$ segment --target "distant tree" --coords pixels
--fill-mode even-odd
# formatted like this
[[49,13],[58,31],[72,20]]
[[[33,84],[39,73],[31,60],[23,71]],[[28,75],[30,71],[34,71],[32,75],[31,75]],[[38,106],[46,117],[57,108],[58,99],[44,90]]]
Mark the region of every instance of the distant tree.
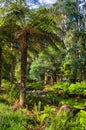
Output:
[[41,81],[45,79],[46,79],[45,77],[47,74],[47,83],[49,83],[49,78],[50,80],[52,76],[53,80],[53,81],[57,82],[57,77],[59,80],[60,74],[60,68],[62,61],[61,59],[64,59],[63,54],[64,53],[65,55],[65,52],[61,52],[61,50],[59,49],[52,48],[50,45],[47,49],[46,47],[46,50],[40,53],[37,59],[32,62],[30,69],[30,78],[34,80]]
[[85,80],[85,73],[84,75],[85,69],[84,67],[86,59],[84,56],[86,55],[85,52],[86,49],[85,44],[85,28],[81,28],[81,25],[83,25],[83,18],[79,10],[78,9],[78,5],[76,1],[71,0],[69,1],[67,0],[64,2],[63,11],[66,17],[66,33],[64,41],[66,48],[66,56],[64,61],[63,62],[63,68],[65,76],[67,76],[68,79],[72,82],[76,82],[78,80]]

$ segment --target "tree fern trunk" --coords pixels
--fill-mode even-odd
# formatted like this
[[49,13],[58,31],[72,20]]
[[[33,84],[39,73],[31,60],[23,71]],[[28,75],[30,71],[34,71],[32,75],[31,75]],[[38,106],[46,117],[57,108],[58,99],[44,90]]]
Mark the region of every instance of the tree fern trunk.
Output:
[[2,67],[2,48],[0,46],[0,89],[1,87],[1,83],[2,75],[1,77],[2,73],[1,75]]
[[20,92],[20,107],[24,107],[25,103],[25,94],[26,82],[26,78],[27,64],[27,44],[21,52],[21,79]]

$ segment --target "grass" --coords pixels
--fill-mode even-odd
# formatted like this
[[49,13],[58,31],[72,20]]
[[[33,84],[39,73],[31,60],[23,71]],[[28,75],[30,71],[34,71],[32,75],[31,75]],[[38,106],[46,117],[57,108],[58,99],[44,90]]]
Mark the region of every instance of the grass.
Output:
[[15,111],[15,112],[10,110],[8,105],[1,103],[0,104],[0,130],[25,130],[24,126],[23,125],[24,123],[25,125],[28,119],[28,117],[24,114],[19,111]]

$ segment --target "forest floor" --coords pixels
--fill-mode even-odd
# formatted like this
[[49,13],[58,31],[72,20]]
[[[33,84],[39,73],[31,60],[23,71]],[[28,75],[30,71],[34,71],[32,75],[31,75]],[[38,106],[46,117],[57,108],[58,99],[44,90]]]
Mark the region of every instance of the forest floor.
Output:
[[[51,107],[57,108],[59,104],[64,105],[64,104],[69,105],[75,108],[79,108],[81,109],[86,106],[86,100],[85,98],[69,97],[60,96],[56,95],[57,94],[53,92],[54,88],[53,86],[48,86],[46,87],[42,90],[27,90],[26,97],[27,98],[26,100],[28,108],[28,109],[26,108],[21,110],[13,111],[11,109],[12,104],[9,100],[9,96],[6,90],[2,89],[0,92],[0,130],[26,130],[25,126],[31,122],[31,124],[37,125],[36,124],[36,119],[38,122],[39,118],[40,117],[38,117],[45,107],[49,106],[50,108],[47,109],[51,109]],[[42,109],[40,110],[37,109]]]

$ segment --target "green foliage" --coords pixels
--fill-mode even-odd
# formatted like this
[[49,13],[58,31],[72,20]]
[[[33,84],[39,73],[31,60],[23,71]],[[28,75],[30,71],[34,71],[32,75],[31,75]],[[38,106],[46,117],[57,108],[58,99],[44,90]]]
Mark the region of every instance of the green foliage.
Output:
[[26,102],[28,106],[29,107],[33,107],[35,105],[33,104],[38,104],[39,102],[40,100],[41,102],[41,107],[43,110],[44,104],[45,106],[47,102],[46,97],[39,96],[41,95],[39,94],[35,94],[35,90],[34,93],[26,94]]
[[27,83],[26,85],[28,90],[31,90],[29,89],[34,90],[43,90],[44,88],[43,83],[41,82],[33,82],[31,83]]
[[70,130],[85,130],[86,126],[86,111],[80,110],[80,111],[69,123],[70,128],[69,126]]
[[84,130],[86,127],[86,112],[82,110],[77,114],[77,121],[79,126],[79,130],[81,128]]
[[55,108],[51,106],[45,106],[43,110],[42,110],[41,106],[42,108],[41,104],[42,105],[40,101],[39,101],[37,106],[35,103],[33,110],[34,118],[34,122],[40,124],[38,125],[42,125],[48,123],[48,120],[52,118]]
[[12,84],[12,86],[10,82],[4,79],[2,81],[2,90],[4,91],[5,95],[5,97],[2,92],[2,97],[3,98],[6,100],[8,101],[6,102],[11,102],[19,98],[19,89],[20,91],[19,86],[15,85],[17,84]]
[[60,51],[59,46],[58,44],[57,47],[58,51],[54,50],[56,49],[50,46],[48,46],[48,48],[40,53],[39,54],[37,59],[33,61],[31,65],[29,75],[30,73],[30,78],[34,80],[39,81],[44,80],[44,75],[46,71],[48,74],[48,76],[52,74],[54,77],[54,73],[57,68],[58,70],[58,75],[59,73],[60,68],[59,67],[61,63],[60,58],[62,58],[61,54],[60,53],[61,49]]
[[[80,111],[75,117],[64,115],[59,117],[58,110],[56,107],[58,104],[70,104],[78,107],[86,105],[85,99],[79,99],[82,97],[86,96],[86,82],[75,82],[79,79],[82,80],[86,80],[86,44],[85,46],[86,40],[86,33],[85,29],[81,30],[78,25],[85,24],[83,19],[81,22],[81,15],[77,7],[77,3],[73,0],[65,0],[60,6],[58,1],[58,5],[53,8],[41,8],[34,10],[30,11],[25,4],[25,0],[8,1],[10,0],[1,0],[0,4],[4,2],[3,6],[0,10],[0,39],[1,43],[0,47],[2,48],[3,54],[2,59],[3,57],[2,63],[3,61],[2,76],[4,78],[9,79],[9,73],[12,59],[15,59],[15,63],[13,75],[15,71],[15,77],[18,83],[19,83],[21,77],[20,74],[20,63],[16,61],[18,61],[18,57],[16,57],[16,51],[10,52],[10,43],[16,44],[16,42],[21,44],[22,48],[25,47],[26,42],[29,50],[28,52],[28,56],[32,50],[34,51],[33,56],[30,55],[28,58],[31,58],[29,66],[31,80],[38,81],[43,81],[45,72],[47,72],[49,77],[52,75],[55,79],[61,75],[61,76],[65,75],[68,80],[69,81],[76,84],[71,84],[68,82],[56,84],[54,86],[54,91],[47,93],[43,90],[43,83],[34,83],[36,82],[26,84],[27,88],[26,89],[26,104],[30,107],[34,117],[31,118],[31,123],[28,116],[29,123],[26,124],[27,126],[32,125],[33,130],[37,128],[42,125],[44,125],[46,130],[84,130],[86,126],[86,111]],[[0,103],[0,130],[24,130],[23,124],[27,123],[27,117],[20,112],[13,112],[6,106]],[[2,87],[0,91],[0,101],[5,103],[9,103],[20,97],[19,96],[19,87],[14,84],[12,85],[9,81],[2,79]],[[16,36],[17,34],[16,41],[14,36],[14,35],[17,30]],[[39,50],[40,52],[37,58],[34,54],[38,54]],[[41,96],[40,90],[43,94]],[[41,50],[45,48],[45,51]],[[24,69],[27,65],[22,68]],[[20,50],[22,54],[23,51]],[[27,76],[25,74],[24,78]],[[25,57],[23,61],[24,63]],[[20,81],[24,81],[24,79]],[[52,105],[56,105],[55,107]],[[71,98],[68,97],[71,96]],[[23,73],[24,75],[24,70]],[[28,74],[27,75],[29,78]]]
[[2,79],[2,88],[6,90],[9,90],[11,85],[9,81],[4,79]]
[[70,118],[68,117],[70,116],[64,115],[62,116],[56,115],[50,120],[48,125],[50,125],[44,130],[59,130],[57,129],[62,130],[66,130],[70,128],[68,124]]
[[[66,33],[64,43],[65,41],[66,49],[66,53],[67,51],[65,59],[63,62],[63,66],[61,66],[62,70],[62,71],[68,79],[70,82],[74,83],[78,80],[76,79],[84,80],[86,78],[85,75],[86,72],[84,72],[85,68],[84,66],[85,66],[86,57],[85,54],[85,43],[84,34],[85,32],[84,27],[85,29],[84,24],[84,18],[81,18],[81,15],[83,15],[78,9],[78,1],[72,0],[65,0],[63,3],[63,14],[65,14],[67,18],[66,23]],[[81,24],[83,27],[83,29],[80,29]],[[82,71],[83,73],[83,74],[81,73]]]
[[[44,126],[44,129],[47,130],[66,130],[68,129],[73,130],[84,130],[85,128],[86,123],[85,118],[86,112],[84,111],[80,111],[76,116],[72,118],[71,112],[68,116],[66,115],[62,116],[58,115],[58,108],[55,106],[48,104],[50,105],[46,105],[47,103],[47,101],[51,101],[53,97],[53,99],[54,103],[56,100],[58,103],[58,100],[60,104],[69,104],[78,108],[82,107],[78,105],[80,105],[79,102],[75,101],[75,99],[71,98],[71,99],[67,97],[67,99],[58,97],[57,92],[57,88],[58,90],[63,88],[64,91],[66,95],[66,93],[64,89],[65,87],[67,92],[68,90],[69,92],[69,88],[73,85],[70,85],[70,83],[66,82],[64,83],[55,84],[55,90],[51,92],[49,92],[48,96],[42,97],[42,95],[36,94],[38,95],[30,94],[32,95],[27,94],[27,101],[26,101],[29,107],[32,108],[31,110],[33,114],[33,116],[29,117],[30,116],[26,117],[25,114],[23,118],[23,113],[21,116],[21,112],[17,111],[18,112],[14,112],[10,111],[9,113],[9,107],[2,104],[0,104],[0,123],[1,121],[0,128],[2,130],[6,130],[4,129],[11,130],[13,127],[13,130],[17,129],[24,130],[23,124],[29,128],[29,129],[31,128],[33,130],[37,128],[37,129],[42,126]],[[80,83],[76,83],[75,86],[78,91],[77,86],[79,86],[80,84],[84,85],[82,87],[86,86],[86,82],[82,82]],[[83,108],[83,103],[85,106],[85,101],[83,100],[81,100],[82,106]],[[14,91],[16,90],[14,89],[13,89]],[[3,125],[4,123],[4,127]]]
[[68,79],[69,81],[73,82],[72,79],[75,78],[74,75],[74,71],[77,72],[73,69],[75,69],[75,66],[72,64],[75,62],[73,62],[69,60],[70,61],[65,61],[63,65],[63,70],[65,75]]
[[19,93],[20,89],[19,86],[14,85],[16,84],[13,84],[8,94],[9,96],[9,101],[11,101],[15,100],[19,98]]
[[[70,82],[75,83],[78,78],[80,78],[80,75],[77,74],[79,70],[80,66],[80,62],[81,62],[78,51],[79,49],[79,45],[77,42],[76,44],[74,40],[73,42],[73,36],[70,36],[70,38],[66,39],[66,41],[65,41],[68,47],[67,48],[67,53],[64,61],[63,62],[63,66],[61,68],[62,71],[67,78]],[[71,41],[70,39],[71,38]]]
[[[78,9],[77,2],[78,1],[72,0],[64,0],[66,1],[62,4],[64,4],[63,7],[63,13],[67,16],[68,20],[66,22],[68,23],[66,23],[68,31],[70,29],[72,29],[76,28],[76,23],[78,23],[78,19],[80,15],[80,13]],[[74,20],[72,19],[75,18]]]
[[81,95],[85,96],[86,94],[86,82],[82,81],[84,82],[79,83],[78,81],[76,84],[71,84],[69,88],[69,93],[72,94]]
[[26,116],[20,112],[19,111],[15,112],[10,111],[12,110],[9,111],[9,107],[7,105],[1,104],[0,105],[0,130],[19,130],[17,129],[21,130],[25,130],[23,126],[25,124],[26,124],[28,118],[26,117],[28,116]]
[[42,109],[39,110],[37,105],[35,105],[34,108],[33,112],[34,114],[34,121],[37,125],[38,128],[38,125],[42,125],[40,126],[44,125],[45,126],[45,130],[59,130],[57,129],[62,130],[70,130],[68,129],[73,130],[84,130],[86,126],[86,112],[82,110],[74,117],[73,116],[72,112],[70,112],[67,116],[67,113],[65,113],[61,116],[60,114],[59,116],[58,110],[54,107],[46,106],[43,111],[39,111]]
[[86,83],[84,80],[83,82],[79,83],[81,82],[76,82],[75,84],[71,84],[67,82],[63,83],[55,84],[55,90],[57,93],[58,94],[65,95],[66,97],[66,93],[68,95],[74,94],[75,95],[80,95],[85,96],[86,94]]
[[[38,10],[34,12],[32,10],[31,15],[31,19],[32,23],[40,29],[49,33],[51,33],[56,34],[56,30],[55,26],[57,21],[56,22],[56,17],[50,12],[48,8],[39,8]],[[35,19],[35,23],[34,21]],[[43,22],[40,22],[41,21]]]
[[66,15],[70,18],[73,16],[77,16],[78,12],[77,7],[77,2],[74,0],[65,0],[64,5],[64,11]]
[[40,116],[41,124],[46,123],[46,120],[48,123],[48,119],[52,118],[52,114],[54,113],[55,108],[52,106],[45,106],[43,112]]
[[68,82],[63,82],[65,83],[62,82],[54,85],[56,93],[63,94],[64,95],[65,93],[65,96],[68,92],[68,89],[70,85],[70,83]]
[[39,81],[43,80],[40,78],[43,77],[44,72],[45,72],[48,67],[48,65],[43,63],[42,61],[37,60],[33,62],[31,66],[30,73],[30,78],[37,81],[37,80]]

